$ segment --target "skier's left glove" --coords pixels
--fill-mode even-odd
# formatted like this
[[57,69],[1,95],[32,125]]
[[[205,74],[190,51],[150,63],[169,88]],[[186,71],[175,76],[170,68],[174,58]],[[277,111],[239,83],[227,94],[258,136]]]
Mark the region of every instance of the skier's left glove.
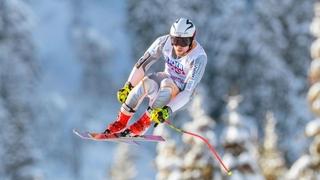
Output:
[[133,88],[133,87],[130,82],[127,82],[124,86],[124,87],[119,90],[118,90],[117,94],[117,98],[120,103],[124,103],[126,100],[130,92]]
[[161,108],[150,109],[150,119],[156,123],[155,126],[156,126],[160,123],[162,123],[169,119],[170,115],[171,115],[172,111],[169,106],[163,106],[165,107]]

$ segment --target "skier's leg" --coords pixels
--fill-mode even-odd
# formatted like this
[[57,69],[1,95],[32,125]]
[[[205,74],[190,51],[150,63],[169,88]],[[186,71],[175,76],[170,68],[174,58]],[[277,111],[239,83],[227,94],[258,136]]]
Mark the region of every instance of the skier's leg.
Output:
[[[158,109],[165,110],[166,110],[167,115],[163,115],[166,116],[171,116],[169,115],[173,112],[171,110],[166,107],[165,107],[169,102],[169,101],[177,95],[180,91],[176,84],[175,83],[171,78],[167,77],[168,78],[164,78],[161,82],[159,90],[156,96],[150,102],[148,110],[146,113],[149,117],[152,115],[149,115],[155,112],[153,111],[158,111]],[[163,120],[159,119],[157,120],[161,121]],[[162,109],[162,108],[166,108],[167,109]],[[158,117],[161,118],[165,118],[163,117]]]
[[135,87],[132,90],[128,96],[127,100],[122,104],[117,120],[109,125],[107,129],[106,128],[105,133],[114,133],[119,132],[125,128],[126,127],[129,120],[133,115],[135,111],[138,107],[146,95],[152,95],[157,93],[159,87],[158,83],[151,79],[147,76]]
[[171,78],[166,78],[161,81],[160,88],[156,96],[150,103],[150,108],[153,109],[157,108],[161,108],[167,105],[171,99],[175,97],[179,92],[180,91],[179,89]]
[[[157,82],[160,87],[160,89],[157,93],[153,94],[149,94],[149,95],[150,100],[151,98],[149,110],[150,108],[156,108],[165,106],[169,102],[171,98],[175,96],[179,91],[178,87],[175,84],[172,79],[168,77],[165,73],[157,73],[150,77],[152,79]],[[142,116],[139,120],[129,127],[129,130],[126,132],[130,132],[136,135],[140,135],[145,133],[150,126],[151,124],[150,115],[148,111],[148,109]]]
[[145,96],[155,96],[159,88],[159,83],[152,77],[154,76],[153,74],[143,78],[143,80],[134,88],[133,89],[128,96],[127,100],[126,101],[122,106],[122,110],[123,109],[130,112],[131,111],[133,111],[134,112],[139,106],[143,100]]

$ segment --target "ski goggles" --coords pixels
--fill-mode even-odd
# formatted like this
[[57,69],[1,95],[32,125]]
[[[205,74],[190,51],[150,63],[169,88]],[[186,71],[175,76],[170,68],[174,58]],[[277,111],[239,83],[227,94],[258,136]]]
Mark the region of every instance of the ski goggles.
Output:
[[180,46],[185,47],[191,45],[192,41],[192,38],[188,37],[177,37],[171,36],[171,41],[172,45],[176,46]]

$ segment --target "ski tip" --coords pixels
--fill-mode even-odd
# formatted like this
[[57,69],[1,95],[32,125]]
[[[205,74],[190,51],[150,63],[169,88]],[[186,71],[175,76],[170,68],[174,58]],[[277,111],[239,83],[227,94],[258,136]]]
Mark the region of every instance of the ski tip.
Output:
[[79,134],[79,131],[76,129],[72,129],[72,132],[75,134]]
[[228,176],[231,176],[232,175],[232,171],[228,171],[227,175],[228,173]]
[[77,129],[73,129],[72,132],[77,135],[80,136],[81,135],[81,131],[80,131]]

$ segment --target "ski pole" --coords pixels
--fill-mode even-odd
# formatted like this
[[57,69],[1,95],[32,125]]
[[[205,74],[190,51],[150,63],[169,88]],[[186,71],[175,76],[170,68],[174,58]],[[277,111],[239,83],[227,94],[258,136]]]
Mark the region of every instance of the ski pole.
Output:
[[231,176],[232,174],[231,170],[228,169],[217,152],[213,146],[209,143],[208,139],[204,138],[204,137],[197,134],[186,131],[182,129],[180,129],[176,127],[171,123],[167,120],[168,121],[165,121],[168,126],[178,132],[183,134],[183,133],[196,137],[200,138],[209,148],[212,153],[213,153],[215,157],[219,162],[222,166],[228,175]]

